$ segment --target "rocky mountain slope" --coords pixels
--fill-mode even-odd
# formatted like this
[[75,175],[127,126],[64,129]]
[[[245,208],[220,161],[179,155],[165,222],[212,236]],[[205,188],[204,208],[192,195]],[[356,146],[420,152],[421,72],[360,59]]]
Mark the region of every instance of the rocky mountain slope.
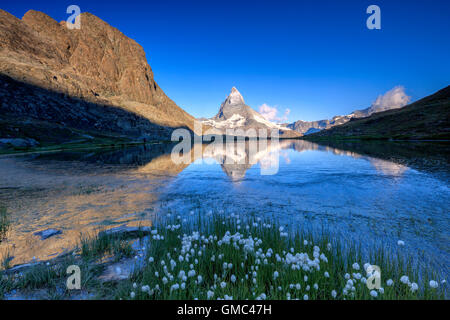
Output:
[[[195,119],[169,99],[155,81],[153,73],[146,59],[145,52],[140,45],[97,17],[89,13],[81,13],[81,29],[68,30],[64,21],[59,23],[44,13],[30,10],[20,19],[0,9],[0,71],[3,90],[0,106],[3,118],[36,120],[60,126],[105,133],[112,133],[137,137],[160,138],[168,138],[173,128],[182,127],[193,129]],[[15,91],[11,91],[10,85],[14,86]]]
[[348,123],[341,125],[306,136],[310,139],[353,139],[357,138],[370,139],[419,139],[423,140],[430,139],[450,139],[450,86],[447,87],[433,94],[404,107],[386,111],[375,113],[368,117],[360,118],[353,118]]
[[271,122],[267,120],[260,114],[245,104],[243,97],[237,89],[233,87],[230,94],[221,105],[219,111],[216,116],[210,119],[202,119],[203,124],[214,128],[216,133],[226,134],[227,129],[248,131],[253,128],[258,136],[259,129],[267,130],[267,135],[271,135],[271,130],[277,130],[279,134],[280,138],[293,138],[301,136],[296,132],[287,128]]

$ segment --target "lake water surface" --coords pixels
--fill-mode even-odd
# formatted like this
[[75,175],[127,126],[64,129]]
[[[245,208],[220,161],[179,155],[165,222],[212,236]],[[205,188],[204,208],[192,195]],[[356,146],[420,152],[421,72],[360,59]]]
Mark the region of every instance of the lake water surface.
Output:
[[[378,244],[397,249],[397,240],[403,240],[406,244],[400,250],[406,250],[425,267],[431,264],[447,279],[449,272],[450,167],[448,160],[449,148],[446,144],[416,143],[352,143],[330,146],[321,145],[301,140],[284,140],[277,145],[270,143],[259,151],[254,162],[249,163],[245,142],[240,152],[230,154],[224,149],[202,147],[199,155],[192,154],[188,163],[174,164],[171,159],[172,146],[167,144],[150,145],[123,149],[104,149],[9,156],[0,157],[0,205],[6,207],[11,224],[6,239],[0,243],[0,256],[8,252],[13,256],[12,265],[28,262],[33,259],[47,260],[73,248],[80,239],[80,234],[93,234],[99,230],[119,225],[151,225],[155,215],[170,212],[182,215],[222,210],[226,213],[265,215],[273,216],[288,227],[298,227],[316,230],[326,229],[340,236],[360,241],[362,246]],[[61,234],[42,240],[33,233],[51,228],[62,230]],[[229,159],[244,161],[235,164]]]

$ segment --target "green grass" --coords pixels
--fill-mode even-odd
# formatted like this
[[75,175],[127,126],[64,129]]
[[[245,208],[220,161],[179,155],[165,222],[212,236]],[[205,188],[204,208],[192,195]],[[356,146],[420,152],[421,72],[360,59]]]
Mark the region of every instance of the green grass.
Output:
[[81,257],[85,260],[89,261],[98,259],[102,258],[106,256],[113,257],[115,261],[117,261],[123,258],[131,257],[133,254],[133,250],[131,245],[129,241],[125,238],[120,236],[104,235],[99,235],[92,237],[88,237],[82,236],[80,242]]
[[5,238],[10,225],[9,219],[7,215],[7,211],[5,207],[1,207],[0,205],[0,242],[2,242]]

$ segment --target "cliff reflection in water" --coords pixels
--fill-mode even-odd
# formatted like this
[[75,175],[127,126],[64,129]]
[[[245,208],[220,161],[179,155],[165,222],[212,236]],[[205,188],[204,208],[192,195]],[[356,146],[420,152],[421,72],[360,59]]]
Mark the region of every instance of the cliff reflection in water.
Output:
[[[171,158],[172,144],[159,144],[120,149],[54,153],[0,158],[0,203],[6,206],[10,215],[11,225],[6,241],[0,243],[0,255],[4,255],[8,249],[13,256],[12,265],[30,261],[33,257],[44,260],[51,258],[75,246],[78,242],[81,234],[94,234],[101,230],[122,224],[151,226],[153,218],[163,204],[157,202],[162,188],[191,164],[201,160],[207,163],[216,162],[233,183],[244,180],[249,169],[258,164],[261,174],[275,174],[281,157],[288,163],[289,154],[284,154],[284,150],[292,150],[300,153],[314,150],[330,152],[334,154],[366,159],[371,162],[376,169],[385,174],[401,175],[408,167],[386,161],[301,140],[290,141],[284,140],[276,143],[271,141],[259,144],[255,153],[250,152],[249,141],[220,146],[213,144],[196,145],[201,152],[194,152],[194,148],[189,152],[186,163],[175,164]],[[42,241],[33,233],[50,228],[61,230],[62,233]]]

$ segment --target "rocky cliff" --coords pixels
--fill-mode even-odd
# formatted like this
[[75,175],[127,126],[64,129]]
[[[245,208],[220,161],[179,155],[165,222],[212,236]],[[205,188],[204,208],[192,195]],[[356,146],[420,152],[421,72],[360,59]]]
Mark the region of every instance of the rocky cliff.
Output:
[[[156,131],[167,137],[174,128],[181,127],[193,128],[194,118],[176,105],[172,100],[168,98],[155,81],[152,70],[147,62],[144,50],[140,45],[97,17],[89,13],[81,13],[81,29],[68,30],[64,21],[59,23],[44,13],[35,11],[28,11],[21,20],[0,9],[0,71],[3,89],[7,91],[2,97],[0,107],[5,115],[25,117],[30,116],[36,119],[64,125],[84,123],[84,130],[90,123],[97,126],[90,128],[100,131],[147,136],[152,137]],[[11,80],[18,91],[29,93],[32,87],[39,91],[28,97],[18,96],[6,87]],[[70,110],[70,118],[63,112],[56,112],[59,107],[63,110]],[[104,112],[116,108],[112,117]],[[24,89],[17,88],[22,83],[28,86]],[[51,106],[46,105],[46,100],[51,100]],[[46,113],[50,118],[40,116]],[[17,108],[11,106],[11,100]],[[135,124],[137,118],[140,125]]]

